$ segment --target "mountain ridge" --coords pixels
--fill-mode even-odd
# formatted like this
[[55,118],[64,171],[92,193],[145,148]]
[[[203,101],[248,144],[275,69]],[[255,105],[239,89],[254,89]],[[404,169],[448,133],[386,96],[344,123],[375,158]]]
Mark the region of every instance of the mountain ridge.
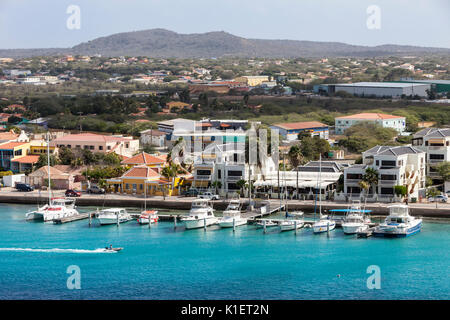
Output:
[[389,56],[411,54],[415,55],[436,54],[450,54],[450,49],[446,48],[425,47],[406,45],[385,44],[376,46],[369,46],[355,45],[339,42],[279,39],[272,40],[268,39],[256,39],[240,37],[224,31],[214,31],[202,33],[183,34],[161,28],[153,29],[134,31],[118,33],[83,42],[70,48],[4,49],[0,49],[0,57],[13,57],[13,58],[45,55],[68,54],[77,54],[84,55],[101,54],[105,56],[148,56],[158,58],[206,58],[230,56],[238,57],[283,58],[308,57],[364,57]]

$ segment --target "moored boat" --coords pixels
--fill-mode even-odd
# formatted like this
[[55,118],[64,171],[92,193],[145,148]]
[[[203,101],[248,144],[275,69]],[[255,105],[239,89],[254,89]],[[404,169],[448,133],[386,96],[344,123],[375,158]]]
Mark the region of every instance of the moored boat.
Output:
[[207,199],[197,199],[192,202],[192,205],[188,216],[181,218],[181,221],[184,225],[186,229],[190,229],[201,228],[215,224],[218,222],[218,218],[214,216],[214,214],[211,202]]
[[405,237],[416,234],[421,231],[422,225],[422,219],[413,217],[414,216],[409,215],[409,210],[408,206],[404,205],[394,205],[389,207],[389,215],[386,217],[385,221],[376,227],[375,228],[373,233],[375,236],[396,237]]
[[110,209],[105,209],[96,214],[96,217],[100,224],[101,225],[108,225],[120,223],[124,223],[130,221],[132,218],[130,214],[123,208],[108,208]]
[[141,224],[157,223],[159,219],[157,210],[145,210],[147,211],[142,211],[137,220],[138,223]]
[[223,212],[223,216],[219,219],[218,223],[221,228],[230,228],[234,226],[235,227],[247,224],[247,219],[242,217],[241,214],[241,204],[239,199],[232,199],[229,203],[225,211]]

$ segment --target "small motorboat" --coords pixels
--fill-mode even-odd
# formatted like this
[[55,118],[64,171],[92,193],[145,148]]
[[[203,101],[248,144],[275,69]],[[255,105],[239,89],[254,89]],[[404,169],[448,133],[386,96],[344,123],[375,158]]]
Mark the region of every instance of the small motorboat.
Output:
[[158,222],[159,217],[158,216],[158,211],[156,210],[148,210],[146,211],[142,211],[140,215],[137,220],[138,223],[141,224],[145,224],[154,223]]
[[257,229],[264,228],[264,221],[266,222],[265,227],[268,228],[277,227],[278,225],[278,223],[274,221],[270,220],[260,220],[262,221],[258,221],[256,224]]
[[120,247],[116,248],[110,247],[105,247],[105,252],[118,252],[122,250],[124,249]]

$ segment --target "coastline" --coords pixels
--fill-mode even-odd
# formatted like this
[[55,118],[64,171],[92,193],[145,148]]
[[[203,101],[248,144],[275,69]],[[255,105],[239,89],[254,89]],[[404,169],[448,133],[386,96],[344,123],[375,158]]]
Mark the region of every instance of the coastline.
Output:
[[[114,194],[100,195],[84,195],[76,200],[77,205],[82,206],[134,207],[141,208],[144,206],[145,201],[144,197],[128,195],[118,195]],[[30,193],[20,192],[8,192],[6,193],[0,193],[0,203],[11,204],[43,204],[47,202],[48,196],[47,192],[34,192]],[[409,205],[411,215],[431,218],[450,219],[450,204],[445,204],[439,203],[437,209],[435,204],[414,203]],[[151,207],[163,209],[184,210],[189,210],[191,206],[192,201],[197,199],[192,197],[166,197],[166,200],[161,197],[152,197],[146,199],[147,207]],[[317,205],[312,201],[306,201],[288,200],[288,206],[289,210],[300,210],[310,212],[318,209]],[[385,216],[389,213],[387,207],[394,203],[367,203],[366,209],[371,210],[373,215]],[[347,208],[350,204],[343,202],[336,202],[324,201],[322,204],[322,210],[326,211],[332,209]],[[213,202],[214,208],[218,210],[224,210],[228,204],[228,200],[217,200]],[[64,196],[64,193],[55,192],[53,196],[58,197]],[[269,201],[274,204],[280,203],[276,198]],[[248,204],[248,200],[244,198],[242,201]]]

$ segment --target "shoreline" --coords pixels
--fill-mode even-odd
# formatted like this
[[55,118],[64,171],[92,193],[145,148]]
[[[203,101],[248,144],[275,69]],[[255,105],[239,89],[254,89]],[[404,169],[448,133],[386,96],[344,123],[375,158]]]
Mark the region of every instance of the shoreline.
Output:
[[[128,195],[118,195],[114,194],[100,195],[87,195],[83,194],[81,198],[76,198],[76,204],[79,206],[89,206],[128,207],[143,208],[145,201],[144,197]],[[418,203],[410,204],[409,208],[411,216],[420,216],[430,218],[450,219],[450,204],[439,204],[437,209],[434,203],[428,204]],[[47,203],[48,198],[47,193],[42,192],[39,194],[36,192],[29,193],[17,192],[10,192],[6,193],[0,193],[0,203],[11,204],[30,204],[34,205]],[[146,200],[148,209],[152,207],[162,209],[185,210],[189,210],[191,206],[192,201],[197,199],[192,197],[166,197],[165,201],[162,197],[153,197]],[[318,210],[318,206],[312,201],[290,200],[288,203],[288,209],[293,210],[311,211]],[[368,203],[365,208],[372,211],[373,216],[386,216],[388,213],[388,206],[395,203]],[[325,201],[321,203],[323,212],[332,209],[343,209],[348,208],[349,204],[344,202],[335,202]],[[228,204],[228,200],[217,200],[212,202],[214,209],[220,210],[224,210]],[[59,197],[64,196],[64,194],[55,192],[54,197]],[[279,200],[273,199],[269,201],[273,204],[278,204]],[[243,198],[242,201],[248,204],[248,199]]]

